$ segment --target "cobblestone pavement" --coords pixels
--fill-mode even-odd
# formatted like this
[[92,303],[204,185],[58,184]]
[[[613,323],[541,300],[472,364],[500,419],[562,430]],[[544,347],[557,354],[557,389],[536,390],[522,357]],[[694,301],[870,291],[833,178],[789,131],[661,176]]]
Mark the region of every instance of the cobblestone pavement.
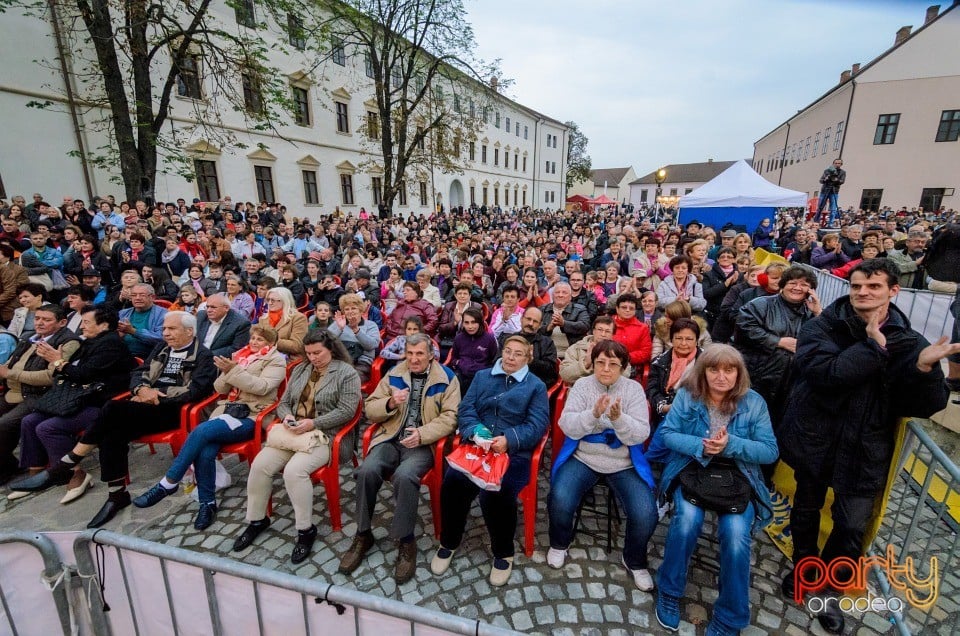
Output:
[[[127,508],[107,528],[186,549],[208,552],[300,576],[318,577],[339,585],[523,631],[556,634],[624,634],[665,633],[655,621],[653,595],[637,590],[620,563],[620,551],[605,552],[606,539],[591,537],[582,530],[606,531],[606,519],[587,511],[564,568],[556,571],[546,566],[546,465],[541,475],[537,522],[537,549],[531,559],[524,556],[519,543],[514,572],[508,586],[493,589],[487,581],[491,557],[478,505],[474,507],[465,540],[445,577],[434,577],[427,566],[436,546],[426,488],[422,490],[420,511],[419,566],[414,580],[398,588],[392,577],[397,549],[385,536],[392,510],[391,487],[387,484],[381,491],[374,532],[379,542],[351,578],[335,571],[354,534],[353,507],[355,484],[349,466],[341,471],[344,531],[332,532],[321,486],[316,489],[315,510],[320,533],[312,557],[296,568],[288,562],[294,541],[293,512],[279,478],[275,481],[273,523],[249,550],[234,555],[230,550],[235,537],[244,529],[246,467],[231,456],[224,460],[236,484],[218,493],[221,504],[216,523],[205,532],[196,532],[192,525],[197,506],[181,491],[149,510]],[[778,587],[789,563],[762,532],[756,539],[753,553],[752,622],[742,633],[751,636],[766,634],[825,634],[815,619],[804,609],[782,599]],[[0,496],[0,521],[6,528],[82,530],[104,500],[105,488],[101,484],[70,507],[57,505],[62,489],[11,502]],[[715,527],[709,514],[698,549],[692,560],[682,612],[681,635],[702,634],[718,593]],[[151,456],[144,447],[135,447],[131,454],[132,494],[138,494],[158,480],[171,459],[166,446]],[[858,620],[848,620],[846,633],[861,636],[892,632],[890,620],[878,614],[865,614]],[[650,545],[651,568],[656,569],[661,561],[667,526],[666,520],[660,523]],[[522,537],[522,520],[517,535]]]

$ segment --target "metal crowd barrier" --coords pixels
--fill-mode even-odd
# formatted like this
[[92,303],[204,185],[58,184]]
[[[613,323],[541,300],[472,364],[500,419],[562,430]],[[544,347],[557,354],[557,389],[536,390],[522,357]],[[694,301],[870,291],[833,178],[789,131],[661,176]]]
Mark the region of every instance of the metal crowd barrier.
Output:
[[0,571],[0,634],[22,635],[62,633],[67,636],[73,633],[73,624],[67,589],[70,584],[70,573],[62,564],[60,554],[52,541],[43,535],[22,531],[0,531],[0,562],[4,563]]
[[[922,334],[929,342],[934,342],[944,335],[951,336],[954,320],[950,308],[955,296],[951,294],[938,293],[925,290],[901,289],[900,293],[894,298],[894,302],[909,318],[912,328]],[[835,276],[824,270],[812,269],[816,272],[818,283],[817,292],[824,307],[838,298],[849,294],[849,281]]]
[[336,586],[323,581],[302,578],[212,555],[194,552],[102,530],[84,532],[73,543],[79,574],[94,583],[85,587],[93,631],[96,636],[169,634],[173,635],[270,634],[294,635],[329,634],[409,634],[413,636],[438,636],[442,634],[485,635],[494,636],[518,633],[472,620]]
[[[904,600],[903,610],[890,612],[900,634],[960,634],[960,609],[957,604],[960,594],[960,570],[958,566],[960,551],[960,469],[928,435],[919,424],[912,420],[908,422],[907,435],[898,461],[897,480],[889,501],[886,516],[869,554],[882,560],[891,555],[897,566],[904,566],[914,579],[921,581],[931,576],[931,558],[937,559],[937,596],[929,607],[919,608],[910,603],[907,591],[891,584],[891,563],[875,564],[872,569],[885,599],[894,596]],[[897,572],[892,583],[902,585],[907,579],[907,587],[921,605],[933,593],[909,582],[904,572]]]

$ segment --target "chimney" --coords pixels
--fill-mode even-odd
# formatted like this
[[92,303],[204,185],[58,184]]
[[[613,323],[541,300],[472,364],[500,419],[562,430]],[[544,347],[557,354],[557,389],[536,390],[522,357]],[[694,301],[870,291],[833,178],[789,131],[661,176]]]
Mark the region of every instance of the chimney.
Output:
[[910,26],[904,26],[899,29],[896,33],[895,42],[894,46],[897,46],[901,44],[910,36],[912,29],[912,25]]
[[841,84],[847,82],[851,77],[851,71],[849,70],[843,70],[840,76],[840,82]]
[[938,17],[939,13],[940,5],[934,5],[927,8],[925,18],[924,24],[926,25]]
[[713,161],[713,159],[712,158],[708,158],[707,163],[712,163]]
[[852,65],[851,74],[851,75],[855,75],[859,72],[861,65],[860,63],[856,63]]
[[495,75],[490,77],[489,84],[491,89],[495,91],[498,91],[498,79]]

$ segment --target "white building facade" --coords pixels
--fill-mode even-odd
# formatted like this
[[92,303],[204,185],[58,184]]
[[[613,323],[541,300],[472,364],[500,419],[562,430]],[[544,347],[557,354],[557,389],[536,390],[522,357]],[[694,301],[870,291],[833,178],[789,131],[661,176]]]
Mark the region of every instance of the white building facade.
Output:
[[[167,125],[179,135],[198,176],[193,182],[176,174],[156,174],[156,199],[169,202],[178,198],[212,200],[228,195],[235,201],[275,201],[287,206],[290,215],[315,218],[339,208],[347,213],[376,209],[379,199],[378,185],[385,177],[378,165],[379,141],[368,139],[363,127],[369,112],[376,112],[374,89],[362,54],[353,50],[311,69],[312,59],[291,45],[270,49],[268,62],[285,76],[299,114],[286,116],[274,132],[251,130],[243,114],[216,102],[216,86],[200,66],[195,98],[174,91]],[[57,205],[63,196],[85,198],[113,194],[119,202],[126,197],[115,171],[102,169],[81,158],[110,143],[110,136],[92,124],[107,114],[66,96],[78,91],[70,64],[74,56],[60,56],[49,13],[43,18],[22,16],[9,9],[0,21],[0,56],[4,69],[0,83],[0,111],[3,115],[0,175],[7,195],[40,193]],[[506,98],[489,87],[478,86],[490,103],[489,119],[473,142],[461,145],[462,174],[449,174],[422,164],[408,171],[405,192],[393,204],[395,214],[428,213],[438,206],[450,207],[476,205],[554,209],[564,205],[568,131],[564,124]],[[234,138],[237,144],[219,144],[197,126],[198,104],[215,104],[219,120],[213,125]],[[221,0],[215,0],[211,12],[223,24],[241,30],[234,9]],[[288,39],[284,30],[272,24],[260,37]],[[47,103],[47,108],[30,108],[30,104]]]
[[810,198],[819,197],[821,175],[834,159],[841,158],[848,176],[838,195],[840,207],[876,211],[882,208],[960,208],[960,197],[955,193],[960,186],[960,50],[960,8],[956,2],[941,13],[938,6],[928,8],[923,26],[916,30],[906,26],[898,31],[891,48],[866,65],[856,64],[842,73],[839,84],[755,143],[753,167],[771,182],[807,193]]

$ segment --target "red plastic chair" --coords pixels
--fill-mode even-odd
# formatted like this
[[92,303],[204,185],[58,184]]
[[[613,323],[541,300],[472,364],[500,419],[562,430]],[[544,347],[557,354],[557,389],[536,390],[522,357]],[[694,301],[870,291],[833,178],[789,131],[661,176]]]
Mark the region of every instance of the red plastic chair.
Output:
[[172,306],[172,302],[164,299],[156,298],[153,301],[154,304],[163,308],[168,309]]
[[524,528],[524,550],[527,557],[531,557],[534,551],[537,508],[538,482],[538,477],[542,455],[549,435],[549,428],[545,433],[535,449],[531,458],[530,469],[530,478],[527,485],[519,492],[518,499],[523,506]]
[[[421,485],[427,486],[429,493],[435,533],[435,538],[440,539],[441,526],[440,492],[443,474],[444,449],[449,438],[445,438],[436,442],[434,450],[434,466],[421,478]],[[364,433],[362,443],[362,457],[367,456],[377,425],[370,425]]]
[[561,447],[565,440],[565,435],[559,425],[559,420],[563,410],[569,389],[564,386],[558,393],[556,398],[551,420],[552,442],[552,457],[555,459]]
[[378,356],[371,365],[370,377],[367,382],[362,385],[361,390],[363,394],[368,395],[372,394],[376,388],[383,376],[383,368],[386,362],[386,359]]
[[[170,445],[173,455],[177,456],[185,441],[188,433],[191,410],[209,399],[205,398],[204,402],[184,404],[181,408],[179,425],[176,429],[145,435],[130,442],[147,444],[151,454],[156,454],[155,445],[162,444]],[[129,391],[113,397],[113,400],[127,399],[132,395]]]
[[357,427],[363,413],[363,401],[358,404],[354,417],[337,433],[332,443],[331,456],[329,463],[313,472],[311,478],[313,484],[323,483],[327,497],[333,531],[340,531],[342,527],[339,474],[341,449],[343,439]]

